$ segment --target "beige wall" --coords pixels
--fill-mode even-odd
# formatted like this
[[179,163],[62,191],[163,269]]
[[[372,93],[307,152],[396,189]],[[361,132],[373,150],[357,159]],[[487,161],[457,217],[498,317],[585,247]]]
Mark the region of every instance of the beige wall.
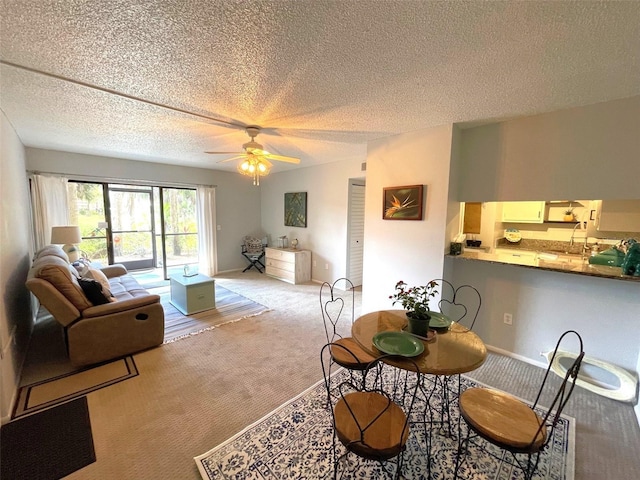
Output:
[[[347,271],[347,243],[349,179],[365,177],[361,169],[363,159],[320,165],[315,167],[303,168],[271,175],[261,181],[262,229],[271,239],[271,245],[275,247],[278,236],[286,235],[290,241],[296,237],[299,242],[299,248],[312,250],[312,279],[320,282],[327,281],[332,282],[336,279],[345,276]],[[284,227],[284,194],[288,192],[307,192],[307,228]]]
[[19,372],[26,352],[28,339],[32,329],[33,317],[30,307],[30,297],[24,285],[30,263],[31,228],[28,184],[25,172],[25,156],[24,149],[15,132],[3,112],[0,112],[0,131],[1,135],[0,148],[0,190],[2,194],[0,214],[0,288],[2,295],[0,303],[0,338],[1,344],[0,375],[0,416],[3,422],[8,420],[12,403],[16,390]]
[[[449,172],[452,149],[453,126],[447,125],[381,139],[370,143],[367,158],[367,177],[365,205],[365,233],[363,295],[363,312],[392,308],[402,308],[398,305],[392,307],[389,298],[397,281],[402,280],[411,285],[421,285],[432,279],[441,277],[443,273],[443,254],[449,241],[447,237],[449,190]],[[424,217],[423,221],[395,221],[382,219],[382,196],[384,187],[410,185],[421,184],[426,185]]]
[[462,130],[461,169],[459,192],[459,201],[551,200],[584,198],[599,199],[630,199],[639,197],[638,181],[640,171],[640,96],[523,118]]

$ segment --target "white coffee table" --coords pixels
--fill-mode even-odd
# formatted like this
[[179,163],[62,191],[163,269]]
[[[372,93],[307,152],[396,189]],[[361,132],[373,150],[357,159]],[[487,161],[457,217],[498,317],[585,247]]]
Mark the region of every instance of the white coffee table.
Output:
[[179,274],[170,276],[170,290],[171,294],[170,303],[185,315],[188,315],[215,308],[215,280],[207,275],[199,274],[192,276],[186,276]]

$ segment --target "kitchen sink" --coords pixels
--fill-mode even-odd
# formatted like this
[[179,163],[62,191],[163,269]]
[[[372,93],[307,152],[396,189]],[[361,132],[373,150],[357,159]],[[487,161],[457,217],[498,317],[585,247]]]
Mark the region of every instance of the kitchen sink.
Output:
[[538,252],[536,258],[543,261],[553,263],[554,263],[586,264],[589,258],[581,255],[573,254],[569,254],[553,252]]

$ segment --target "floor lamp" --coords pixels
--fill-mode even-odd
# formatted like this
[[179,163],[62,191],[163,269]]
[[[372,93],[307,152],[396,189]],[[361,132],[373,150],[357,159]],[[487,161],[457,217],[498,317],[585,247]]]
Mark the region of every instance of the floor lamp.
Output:
[[64,246],[62,248],[68,256],[70,262],[74,262],[78,260],[79,256],[79,249],[74,245],[81,243],[82,240],[79,227],[77,226],[53,226],[51,234],[51,244],[60,244]]

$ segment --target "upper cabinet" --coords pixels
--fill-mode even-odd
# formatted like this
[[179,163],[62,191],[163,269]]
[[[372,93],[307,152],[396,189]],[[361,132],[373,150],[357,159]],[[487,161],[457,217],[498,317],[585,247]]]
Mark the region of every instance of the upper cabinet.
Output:
[[601,201],[596,201],[595,213],[596,217],[594,222],[598,231],[605,232],[617,231],[622,232],[640,232],[640,200],[603,200]]
[[502,202],[502,222],[527,223],[543,223],[545,210],[545,201],[532,201],[528,202]]

